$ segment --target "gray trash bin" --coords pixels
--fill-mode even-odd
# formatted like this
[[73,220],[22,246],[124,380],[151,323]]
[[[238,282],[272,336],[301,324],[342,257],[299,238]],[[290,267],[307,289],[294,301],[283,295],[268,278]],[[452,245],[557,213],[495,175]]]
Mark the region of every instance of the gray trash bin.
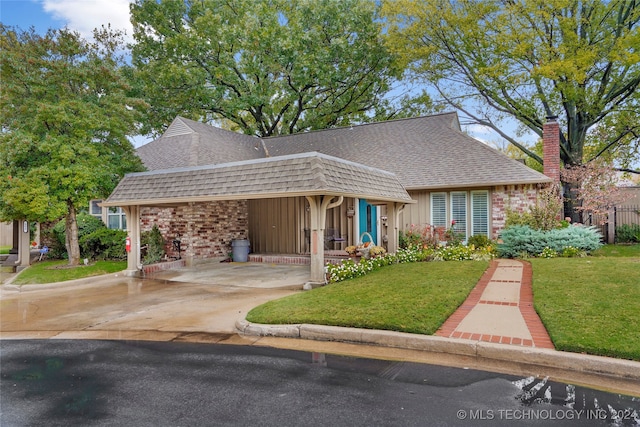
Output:
[[249,248],[250,244],[248,239],[239,239],[237,240],[232,240],[232,254],[234,262],[247,262],[248,260]]

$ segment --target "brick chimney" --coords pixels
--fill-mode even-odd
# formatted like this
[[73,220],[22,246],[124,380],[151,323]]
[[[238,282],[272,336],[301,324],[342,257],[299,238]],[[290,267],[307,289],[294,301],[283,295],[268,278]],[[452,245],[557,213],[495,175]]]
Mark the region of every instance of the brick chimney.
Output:
[[560,133],[559,125],[557,121],[557,116],[548,116],[546,122],[543,127],[543,173],[557,183],[560,182]]

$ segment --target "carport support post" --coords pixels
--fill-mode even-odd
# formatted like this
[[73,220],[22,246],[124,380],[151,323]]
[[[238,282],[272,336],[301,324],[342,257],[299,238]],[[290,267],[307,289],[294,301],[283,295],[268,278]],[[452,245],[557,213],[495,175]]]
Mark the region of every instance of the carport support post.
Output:
[[334,207],[341,205],[343,201],[343,196],[339,196],[337,201],[331,202],[336,196],[306,196],[310,206],[311,228],[311,258],[310,262],[311,266],[310,278],[311,282],[325,283],[324,257],[324,236],[326,220],[326,211]]
[[131,250],[127,254],[127,268],[124,273],[126,276],[135,276],[139,275],[142,267],[140,253],[140,206],[127,206],[122,208],[126,215],[127,227],[127,235],[131,241]]
[[398,250],[399,246],[399,214],[402,210],[404,208],[404,204],[400,203],[392,202],[387,203],[387,208],[388,234],[387,249],[389,253],[394,253]]
[[29,222],[25,219],[19,221],[19,228],[18,232],[19,236],[18,241],[18,260],[16,264],[16,270],[20,271],[30,266],[30,226]]

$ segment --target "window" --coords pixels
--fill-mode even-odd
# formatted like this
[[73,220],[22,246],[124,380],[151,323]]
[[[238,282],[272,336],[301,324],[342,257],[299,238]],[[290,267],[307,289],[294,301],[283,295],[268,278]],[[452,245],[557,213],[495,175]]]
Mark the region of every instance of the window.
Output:
[[107,219],[108,217],[107,224],[108,228],[113,229],[126,229],[126,216],[122,209],[118,207],[109,207],[108,212]]
[[446,193],[431,193],[431,225],[438,227],[448,227],[447,216],[446,197]]
[[90,214],[94,216],[101,217],[102,215],[102,209],[98,204],[102,202],[102,200],[98,199],[96,200],[91,200],[90,205]]
[[482,235],[489,236],[489,204],[488,191],[473,191],[471,194],[471,214],[472,220],[471,235]]
[[463,241],[467,241],[467,192],[451,192],[451,222],[455,221],[453,228],[455,232],[461,235]]
[[451,225],[451,221],[455,221],[454,231],[459,234],[465,242],[470,235],[481,235],[490,236],[490,232],[489,191],[482,190],[476,191],[462,191],[447,193],[430,193],[431,207],[431,225],[438,227],[444,227],[448,229]]

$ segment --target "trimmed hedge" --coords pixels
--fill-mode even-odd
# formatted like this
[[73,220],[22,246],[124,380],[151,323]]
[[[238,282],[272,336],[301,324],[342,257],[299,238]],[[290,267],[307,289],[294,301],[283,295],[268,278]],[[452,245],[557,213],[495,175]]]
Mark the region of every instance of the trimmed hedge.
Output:
[[125,260],[127,256],[125,248],[125,239],[128,233],[124,230],[110,229],[104,227],[82,237],[79,241],[81,255],[85,258],[104,260]]
[[546,231],[532,229],[528,226],[516,225],[503,230],[500,236],[503,242],[498,245],[498,253],[500,257],[513,258],[527,256],[538,256],[541,254],[546,254],[550,250],[560,254],[569,247],[586,252],[590,252],[599,248],[602,244],[601,242],[602,236],[596,227],[574,226]]

